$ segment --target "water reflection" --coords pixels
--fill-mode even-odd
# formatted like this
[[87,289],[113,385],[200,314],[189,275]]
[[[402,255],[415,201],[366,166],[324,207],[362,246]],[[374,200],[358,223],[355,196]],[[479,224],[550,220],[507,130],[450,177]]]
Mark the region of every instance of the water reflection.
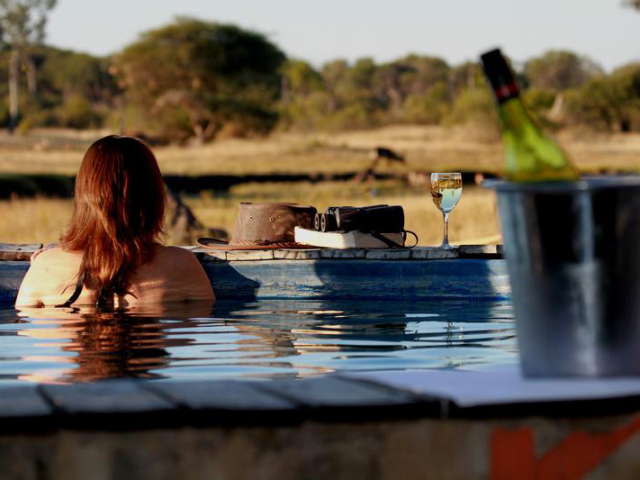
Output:
[[40,382],[83,382],[121,378],[155,379],[164,377],[161,373],[151,372],[169,366],[169,354],[166,348],[190,345],[190,338],[170,338],[165,331],[169,329],[193,329],[197,325],[189,316],[208,316],[212,310],[212,302],[191,302],[174,305],[161,305],[143,310],[122,310],[102,311],[92,307],[66,308],[24,308],[18,311],[19,317],[30,319],[30,325],[43,327],[19,330],[16,334],[48,341],[44,343],[34,343],[35,347],[58,347],[62,353],[73,352],[75,356],[41,357],[34,355],[24,357],[25,362],[41,360],[72,364],[68,370],[37,372],[17,376],[21,380]]
[[128,377],[145,379],[282,378],[295,378],[341,370],[379,370],[421,368],[483,368],[517,361],[511,307],[503,302],[437,301],[415,303],[345,302],[345,308],[337,308],[335,302],[274,300],[249,303],[219,302],[213,312],[210,304],[183,304],[142,311],[99,312],[94,309],[24,309],[16,313],[0,312],[0,381],[79,382]]

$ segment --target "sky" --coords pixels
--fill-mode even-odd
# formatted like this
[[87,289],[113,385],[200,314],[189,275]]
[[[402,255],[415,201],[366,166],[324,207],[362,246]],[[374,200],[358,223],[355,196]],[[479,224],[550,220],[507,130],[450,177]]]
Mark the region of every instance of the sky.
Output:
[[56,46],[99,55],[115,53],[136,39],[139,33],[168,23],[177,15],[192,16],[207,20],[231,23],[263,33],[289,56],[304,59],[316,66],[341,57],[350,61],[363,57],[371,57],[380,62],[393,60],[411,53],[440,56],[453,65],[476,58],[484,51],[497,46],[516,61],[523,61],[552,49],[567,49],[589,57],[608,70],[632,61],[640,61],[640,12],[622,6],[622,0],[304,0],[60,0],[49,16],[46,43]]

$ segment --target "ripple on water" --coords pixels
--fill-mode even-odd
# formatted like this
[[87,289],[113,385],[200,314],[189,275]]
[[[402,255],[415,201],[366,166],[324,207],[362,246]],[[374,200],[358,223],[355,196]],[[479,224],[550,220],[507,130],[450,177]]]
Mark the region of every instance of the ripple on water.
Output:
[[511,304],[503,301],[461,301],[441,300],[415,303],[323,300],[311,301],[264,300],[250,303],[219,302],[212,312],[208,306],[195,303],[164,306],[158,309],[139,311],[98,312],[91,308],[0,310],[0,384],[25,381],[40,382],[79,382],[118,378],[173,380],[236,378],[252,379],[295,378],[345,370],[391,370],[445,368],[488,368],[518,362]]

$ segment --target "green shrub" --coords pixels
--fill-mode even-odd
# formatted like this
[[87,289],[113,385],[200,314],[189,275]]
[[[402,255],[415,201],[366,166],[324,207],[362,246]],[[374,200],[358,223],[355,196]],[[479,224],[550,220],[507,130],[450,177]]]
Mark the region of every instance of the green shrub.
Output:
[[66,98],[64,102],[56,111],[56,116],[58,117],[60,125],[72,128],[81,129],[95,127],[99,126],[102,122],[101,116],[95,111],[92,103],[83,96],[79,95],[71,95]]
[[346,105],[332,115],[328,116],[321,125],[325,128],[331,130],[358,129],[374,127],[377,123],[377,116],[373,114],[365,104],[356,102]]
[[476,126],[489,124],[497,126],[498,122],[494,101],[489,91],[485,88],[470,89],[464,90],[455,98],[450,114],[445,118],[445,123],[453,125],[461,125]]
[[532,87],[525,90],[522,94],[522,98],[529,111],[540,113],[544,113],[550,109],[553,105],[557,94],[553,91]]
[[406,99],[402,107],[402,120],[409,123],[432,124],[437,124],[441,122],[445,116],[449,113],[451,108],[448,98],[448,91],[446,83],[440,83],[424,94],[410,94]]

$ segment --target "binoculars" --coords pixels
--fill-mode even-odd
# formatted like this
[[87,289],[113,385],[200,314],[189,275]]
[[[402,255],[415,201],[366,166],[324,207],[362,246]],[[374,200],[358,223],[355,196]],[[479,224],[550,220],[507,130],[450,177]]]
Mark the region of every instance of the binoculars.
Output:
[[353,207],[349,206],[339,207],[329,207],[325,213],[316,213],[314,220],[314,226],[315,230],[323,232],[348,232],[356,230],[363,232],[397,233],[404,232],[404,212],[402,206],[377,205],[364,207]]

